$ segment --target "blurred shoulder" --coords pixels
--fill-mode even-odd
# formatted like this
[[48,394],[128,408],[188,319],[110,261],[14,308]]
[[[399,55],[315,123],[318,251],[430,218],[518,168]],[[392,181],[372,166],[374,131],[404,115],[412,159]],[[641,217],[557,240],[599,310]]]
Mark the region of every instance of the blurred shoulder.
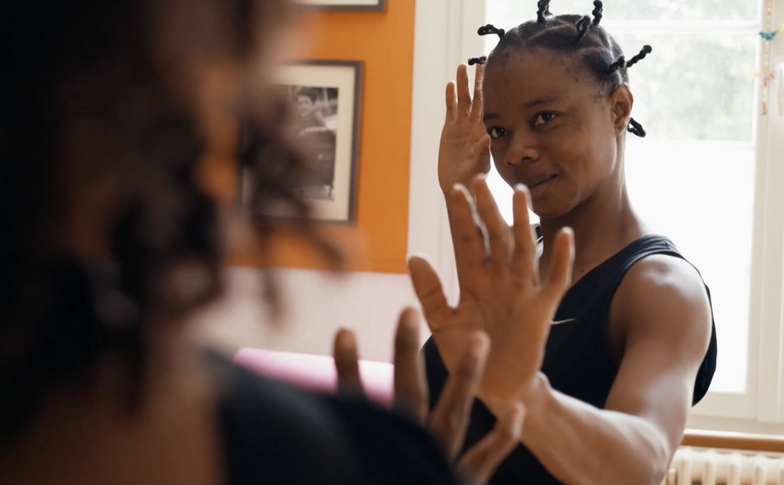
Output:
[[440,451],[421,427],[401,416],[392,413],[362,399],[332,396],[305,392],[276,381],[266,379],[230,363],[218,361],[221,381],[224,385],[219,407],[220,423],[232,476],[231,485],[257,483],[261,475],[268,481],[275,478],[287,483],[317,483],[321,484],[344,483],[375,483],[450,484],[455,483],[449,466]]

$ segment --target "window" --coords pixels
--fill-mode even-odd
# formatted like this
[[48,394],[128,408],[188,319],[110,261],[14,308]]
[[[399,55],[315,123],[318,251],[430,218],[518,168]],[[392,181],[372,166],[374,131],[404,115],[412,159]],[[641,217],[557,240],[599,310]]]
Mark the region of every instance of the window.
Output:
[[[763,51],[759,32],[766,27],[765,0],[696,0],[686,3],[673,0],[615,0],[606,3],[602,25],[615,37],[629,58],[645,44],[653,45],[653,54],[630,70],[630,85],[635,96],[634,116],[649,133],[645,139],[627,136],[626,176],[633,205],[643,219],[657,231],[672,238],[686,256],[700,269],[712,292],[720,349],[717,375],[708,398],[695,410],[698,415],[745,420],[738,430],[751,430],[749,423],[784,423],[784,306],[784,166],[784,117],[777,112],[776,81],[771,85],[768,114],[761,114],[762,94],[758,77]],[[434,157],[438,146],[425,148],[426,136],[436,136],[441,126],[443,107],[425,97],[439,98],[446,80],[452,79],[455,66],[469,57],[485,54],[498,42],[496,36],[476,37],[476,27],[489,22],[506,29],[535,17],[536,3],[513,0],[451,0],[444,6],[418,6],[417,33],[420,10],[428,10],[426,39],[418,40],[415,54],[414,127],[412,134],[412,157]],[[440,239],[426,248],[417,217],[435,217],[435,209],[421,213],[420,191],[431,190],[439,196],[435,183],[417,181],[426,173],[412,164],[411,212],[418,212],[410,223],[409,249],[439,256],[435,263],[443,275],[450,274],[451,249],[442,210]],[[590,13],[593,7],[588,0],[559,0],[551,4],[552,13]],[[511,190],[492,172],[489,179],[502,207],[510,208]],[[784,33],[771,44],[771,68],[784,61]],[[784,0],[772,0],[774,28],[784,22]],[[427,121],[420,103],[441,109]],[[441,18],[443,39],[433,39]],[[444,71],[425,76],[424,68]],[[423,124],[437,122],[436,130]]]

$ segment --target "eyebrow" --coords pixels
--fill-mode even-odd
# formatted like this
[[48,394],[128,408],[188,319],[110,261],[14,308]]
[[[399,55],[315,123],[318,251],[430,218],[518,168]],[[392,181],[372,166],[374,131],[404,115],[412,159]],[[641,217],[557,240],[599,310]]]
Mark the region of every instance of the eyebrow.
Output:
[[[540,105],[552,103],[560,100],[562,98],[555,96],[549,97],[543,97],[534,99],[522,105],[522,109],[530,109]],[[496,113],[488,113],[484,115],[483,120],[485,121],[500,118]]]

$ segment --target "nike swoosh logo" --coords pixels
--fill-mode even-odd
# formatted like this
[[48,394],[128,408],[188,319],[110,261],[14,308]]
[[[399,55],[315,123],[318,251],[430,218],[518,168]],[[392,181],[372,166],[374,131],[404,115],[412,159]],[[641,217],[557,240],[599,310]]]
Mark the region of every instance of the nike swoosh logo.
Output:
[[575,318],[570,318],[572,319],[567,319],[558,321],[554,321],[550,324],[552,325],[556,325],[564,323],[572,322],[576,320]]

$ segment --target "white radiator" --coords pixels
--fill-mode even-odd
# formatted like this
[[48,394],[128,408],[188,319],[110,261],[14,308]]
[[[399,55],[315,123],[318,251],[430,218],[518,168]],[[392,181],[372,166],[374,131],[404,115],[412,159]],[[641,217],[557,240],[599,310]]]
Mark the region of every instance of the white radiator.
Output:
[[743,451],[719,450],[702,448],[680,447],[676,453],[667,476],[660,485],[784,485],[784,454],[770,453],[759,453]]

